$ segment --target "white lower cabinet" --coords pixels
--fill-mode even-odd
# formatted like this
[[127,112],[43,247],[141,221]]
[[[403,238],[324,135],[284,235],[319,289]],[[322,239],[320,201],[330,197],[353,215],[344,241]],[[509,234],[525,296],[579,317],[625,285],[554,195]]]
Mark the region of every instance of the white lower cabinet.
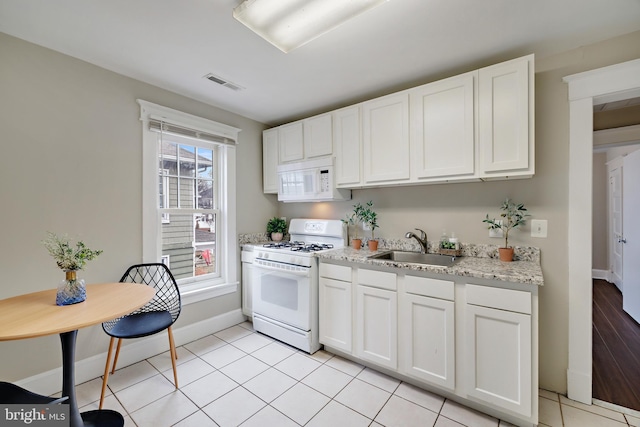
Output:
[[[399,307],[400,316],[399,323],[399,336],[402,373],[442,387],[452,391],[455,387],[455,314],[453,297],[454,293],[454,283],[450,281],[445,281],[413,276],[405,276],[405,292],[400,294]],[[438,297],[423,296],[431,294]],[[434,292],[438,290],[445,292]]]
[[355,289],[356,308],[355,313],[355,341],[356,355],[362,359],[395,370],[398,366],[397,326],[398,322],[397,307],[397,277],[395,273],[359,268],[356,273],[357,277],[357,285]]
[[397,293],[393,291],[366,286],[358,285],[356,289],[356,355],[363,359],[385,367],[393,369],[397,369]]
[[319,339],[320,343],[351,354],[352,350],[352,294],[351,271],[350,267],[321,263],[320,268],[319,291]]
[[532,343],[531,296],[528,292],[471,285],[467,285],[467,302],[465,306],[465,342],[466,346],[465,365],[467,376],[465,383],[468,396],[527,417],[532,416]]
[[242,313],[248,317],[252,317],[252,287],[253,263],[255,256],[253,251],[241,251],[242,297]]
[[385,372],[402,380],[423,385],[433,391],[441,390],[446,396],[519,426],[532,426],[538,424],[537,289],[518,284],[489,280],[472,283],[466,277],[416,272],[399,268],[360,268],[358,263],[338,265],[320,261],[320,343],[366,365],[385,368]]

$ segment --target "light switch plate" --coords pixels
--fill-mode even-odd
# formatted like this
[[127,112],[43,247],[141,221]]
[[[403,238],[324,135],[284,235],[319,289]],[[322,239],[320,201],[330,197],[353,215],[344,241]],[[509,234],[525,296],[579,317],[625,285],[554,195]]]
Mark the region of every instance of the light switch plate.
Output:
[[531,236],[533,237],[542,238],[546,238],[547,236],[547,229],[548,221],[546,220],[531,220]]
[[[503,238],[503,230],[501,229],[489,229],[489,237],[494,238]],[[497,219],[495,222],[500,225],[502,224],[502,220]]]

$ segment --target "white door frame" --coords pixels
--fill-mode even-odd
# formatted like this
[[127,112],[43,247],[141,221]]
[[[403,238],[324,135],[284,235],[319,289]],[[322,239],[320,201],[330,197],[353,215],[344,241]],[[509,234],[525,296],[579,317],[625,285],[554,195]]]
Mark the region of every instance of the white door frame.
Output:
[[640,96],[640,59],[632,61],[568,76],[563,79],[568,85],[570,146],[569,154],[568,254],[569,304],[569,349],[567,378],[568,398],[587,404],[592,404],[592,233],[593,125],[593,105]]
[[[621,210],[622,204],[622,179],[623,157],[619,156],[607,163],[608,179],[607,195],[608,217],[608,263],[609,267],[608,276],[608,281],[615,284],[619,291],[623,293],[623,276],[620,268],[622,265],[622,255],[620,252],[622,245],[618,240],[623,234],[616,231],[616,223],[619,228],[623,227],[623,216],[622,211],[616,212],[616,198],[620,199],[619,206]],[[616,194],[616,186],[618,187],[620,193]],[[612,185],[612,176],[616,183]]]

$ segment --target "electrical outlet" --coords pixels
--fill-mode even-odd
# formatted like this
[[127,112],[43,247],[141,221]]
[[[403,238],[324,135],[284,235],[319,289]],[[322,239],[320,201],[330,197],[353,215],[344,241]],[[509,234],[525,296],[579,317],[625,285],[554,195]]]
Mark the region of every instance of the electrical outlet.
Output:
[[[489,229],[489,237],[492,238],[503,238],[503,230],[501,229]],[[495,219],[496,224],[502,225],[502,220],[497,219],[496,221]]]
[[362,229],[365,231],[370,231],[371,229],[368,223],[364,222],[362,224]]
[[280,218],[286,222],[287,218],[284,216],[280,217]]
[[542,238],[546,238],[547,236],[547,225],[548,221],[546,220],[531,220],[531,236],[533,237]]

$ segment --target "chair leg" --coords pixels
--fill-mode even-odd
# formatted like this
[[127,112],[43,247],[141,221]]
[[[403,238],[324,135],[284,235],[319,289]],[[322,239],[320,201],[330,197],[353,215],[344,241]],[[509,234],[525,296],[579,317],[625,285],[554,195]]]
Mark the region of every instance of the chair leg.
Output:
[[168,332],[170,348],[170,352],[173,370],[174,376],[174,383],[177,390],[178,387],[178,381],[176,365],[177,353],[174,341],[171,327],[168,327],[167,332]]
[[106,390],[109,373],[109,369],[110,361],[113,349],[113,346],[115,338],[111,336],[108,352],[103,379],[101,394],[99,406],[99,409],[102,409],[104,400],[104,395]]
[[114,374],[116,367],[120,351],[122,342],[122,338],[120,338],[119,337],[113,364],[111,371],[111,374]]

